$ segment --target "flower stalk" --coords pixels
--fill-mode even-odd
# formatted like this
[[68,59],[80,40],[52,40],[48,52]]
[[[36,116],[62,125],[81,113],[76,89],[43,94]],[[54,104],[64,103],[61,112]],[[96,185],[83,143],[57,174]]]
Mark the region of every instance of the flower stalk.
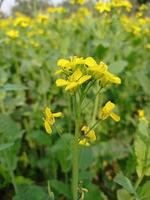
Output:
[[72,192],[73,200],[77,200],[78,198],[78,181],[79,177],[78,179],[79,174],[78,170],[79,166],[78,167],[79,151],[79,144],[78,140],[80,135],[80,126],[81,112],[79,102],[78,104],[77,99],[75,95],[75,104],[74,108],[75,108],[74,112],[76,112],[75,125],[75,134],[73,143],[72,156]]

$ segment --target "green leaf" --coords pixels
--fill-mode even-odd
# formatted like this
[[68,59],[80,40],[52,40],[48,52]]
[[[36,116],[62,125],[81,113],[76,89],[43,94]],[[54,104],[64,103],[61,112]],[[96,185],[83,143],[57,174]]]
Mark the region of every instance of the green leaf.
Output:
[[54,180],[56,179],[50,181],[50,183],[51,187],[56,190],[59,194],[62,194],[66,197],[70,199],[71,193],[70,195],[70,190],[69,186],[62,182],[63,181]]
[[136,77],[139,82],[145,93],[149,95],[150,93],[150,89],[149,78],[146,74],[147,70],[143,70],[143,69],[135,73]]
[[20,84],[6,84],[2,87],[0,87],[0,92],[13,91],[17,91],[26,90],[27,88],[27,87]]
[[117,191],[117,200],[133,200],[133,199],[129,193],[129,191],[128,193],[125,189],[121,189]]
[[31,179],[21,176],[16,176],[15,179],[16,184],[19,185],[29,185],[33,184],[33,181]]
[[133,194],[135,193],[134,187],[132,185],[129,179],[125,176],[124,176],[122,172],[121,172],[119,173],[118,173],[116,177],[115,176],[114,181],[120,185],[130,193]]
[[148,181],[141,187],[140,188],[138,192],[139,197],[144,200],[149,200],[150,198],[150,181]]
[[8,148],[9,148],[15,144],[13,143],[8,143],[4,144],[0,144],[0,151],[2,151]]
[[52,154],[55,154],[56,158],[60,164],[62,169],[64,172],[68,172],[70,170],[71,166],[71,151],[70,151],[72,143],[72,135],[70,134],[63,134],[61,138],[58,139],[56,143],[51,149]]
[[96,200],[109,200],[107,198],[102,192],[97,185],[91,184],[93,183],[89,183],[86,187],[87,190],[88,188],[88,192],[86,193],[85,194],[85,200],[93,200],[91,199]]
[[18,139],[21,138],[22,134],[21,129],[20,131],[20,126],[13,120],[12,120],[10,116],[2,114],[1,116],[0,114],[0,136],[1,138],[0,143],[12,143]]
[[13,199],[14,200],[48,200],[49,196],[48,198],[48,193],[41,187],[34,185],[28,186],[30,185],[25,186],[23,185],[18,187],[19,191],[15,196]]
[[[137,164],[136,168],[138,176],[139,178],[142,174],[143,170],[146,166],[145,165],[146,162],[145,157],[147,149],[148,148],[145,143],[141,138],[140,136],[137,136],[134,144],[135,148],[135,152],[137,160]],[[146,167],[148,168],[144,170],[145,172],[144,174],[148,176],[150,176],[150,167]],[[150,160],[150,147],[148,150],[147,156],[147,160]]]
[[138,133],[134,143],[135,155],[136,155],[137,163],[136,170],[139,178],[142,174],[144,168],[144,175],[149,176],[150,176],[150,165],[149,167],[148,162],[150,159],[150,151],[149,142],[148,125],[146,122],[147,121],[141,120],[138,129],[139,133]]
[[109,70],[113,73],[118,74],[124,71],[128,64],[128,62],[123,60],[118,60],[120,61],[115,61],[110,64],[109,66]]

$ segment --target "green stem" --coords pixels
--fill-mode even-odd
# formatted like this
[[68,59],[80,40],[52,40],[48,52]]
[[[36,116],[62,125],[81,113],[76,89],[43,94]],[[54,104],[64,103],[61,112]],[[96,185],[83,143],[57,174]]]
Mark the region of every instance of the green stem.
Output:
[[97,95],[96,98],[94,105],[94,108],[92,118],[92,124],[96,123],[95,122],[96,117],[98,108],[99,100],[99,95]]
[[104,89],[102,87],[100,88],[99,89],[93,97],[93,98],[90,99],[90,102],[89,102],[85,105],[84,106],[82,109],[83,112],[86,107],[87,109],[87,105],[88,106],[92,103],[95,98],[95,96],[97,96],[101,94],[101,90]]
[[78,145],[78,140],[80,132],[80,105],[79,106],[76,98],[75,100],[75,110],[76,114],[75,125],[75,135],[73,145],[73,153],[72,157],[73,155],[72,162],[72,188],[73,200],[77,200],[78,198],[78,161],[79,155],[77,154],[79,154],[78,150],[79,152]]

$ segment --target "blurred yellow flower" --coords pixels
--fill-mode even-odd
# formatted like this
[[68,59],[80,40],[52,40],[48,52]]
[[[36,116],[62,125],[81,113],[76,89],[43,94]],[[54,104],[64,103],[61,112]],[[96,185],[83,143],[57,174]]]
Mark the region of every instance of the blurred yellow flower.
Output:
[[44,115],[44,125],[47,133],[50,134],[52,133],[52,128],[51,127],[55,122],[55,118],[63,116],[62,115],[62,113],[61,112],[53,113],[52,113],[50,108],[48,107],[46,107],[44,113],[45,117]]
[[141,6],[139,8],[140,11],[144,11],[148,10],[148,6],[145,4],[141,4]]
[[79,140],[79,144],[85,146],[89,146],[90,145],[87,139],[85,138]]
[[97,10],[101,13],[106,12],[110,12],[111,10],[111,3],[109,2],[97,2],[95,6],[96,10]]
[[82,5],[87,1],[85,0],[71,0],[70,3],[73,4],[78,4]]
[[14,24],[15,26],[19,26],[25,28],[29,26],[31,22],[31,19],[28,17],[21,14],[19,14],[14,20]]
[[128,12],[131,11],[132,7],[133,7],[131,2],[130,2],[127,0],[112,0],[113,7],[119,7],[117,8],[122,7],[124,7]]
[[114,108],[115,108],[115,104],[110,101],[108,101],[104,106],[100,112],[99,113],[99,118],[103,120],[107,119],[109,116],[115,121],[117,122],[120,121],[120,117],[116,114],[113,112]]
[[15,39],[19,37],[19,31],[17,30],[10,30],[6,32],[6,35],[10,38]]
[[50,13],[64,13],[66,10],[66,8],[64,7],[48,7],[47,11]]
[[37,21],[40,23],[46,23],[49,19],[48,15],[43,14],[39,14],[37,17]]
[[138,113],[139,118],[144,118],[145,117],[145,113],[144,110],[140,109],[139,108]]

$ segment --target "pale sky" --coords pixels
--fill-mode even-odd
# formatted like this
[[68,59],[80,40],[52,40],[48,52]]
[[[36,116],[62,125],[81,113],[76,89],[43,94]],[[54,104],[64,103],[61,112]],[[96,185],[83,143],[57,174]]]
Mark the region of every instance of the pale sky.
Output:
[[[11,10],[11,9],[15,4],[15,0],[4,0],[3,4],[2,5],[1,10],[7,14],[9,14]],[[55,4],[62,2],[62,0],[50,0]]]

